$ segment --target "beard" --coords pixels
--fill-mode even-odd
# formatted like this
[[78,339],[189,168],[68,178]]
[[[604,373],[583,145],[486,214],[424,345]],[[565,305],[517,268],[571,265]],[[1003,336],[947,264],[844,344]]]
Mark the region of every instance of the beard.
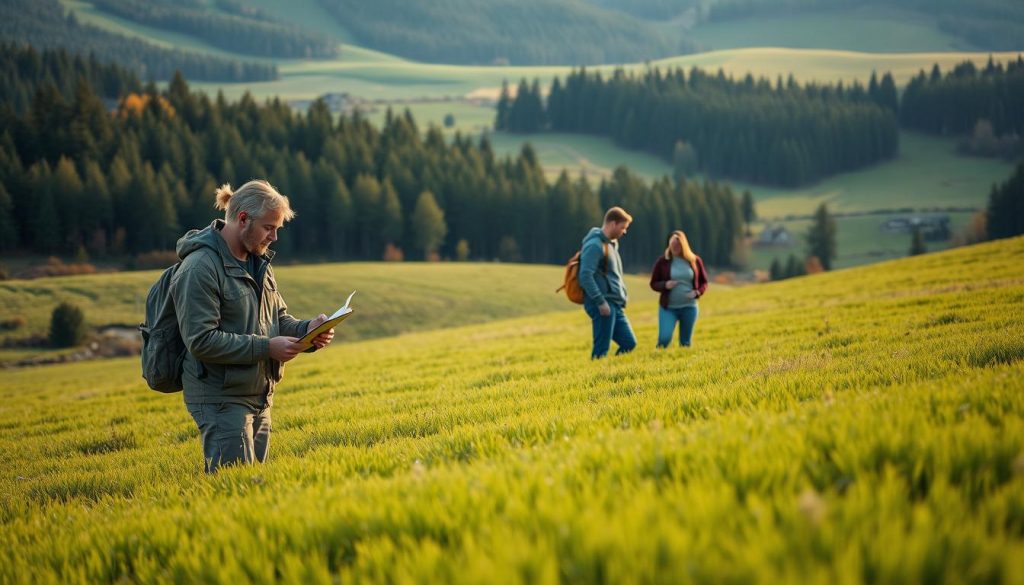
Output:
[[243,228],[241,235],[243,244],[247,252],[259,256],[263,256],[269,248],[270,242],[260,238],[253,230],[255,224],[250,224]]

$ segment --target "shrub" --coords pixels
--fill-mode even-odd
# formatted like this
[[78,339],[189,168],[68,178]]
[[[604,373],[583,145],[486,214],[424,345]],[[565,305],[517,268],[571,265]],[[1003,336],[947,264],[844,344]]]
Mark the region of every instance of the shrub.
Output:
[[50,344],[55,347],[72,347],[81,343],[86,334],[85,320],[83,311],[76,306],[68,303],[62,303],[53,310],[50,328]]
[[11,331],[16,330],[26,325],[27,321],[24,317],[19,315],[8,319],[0,320],[0,331]]

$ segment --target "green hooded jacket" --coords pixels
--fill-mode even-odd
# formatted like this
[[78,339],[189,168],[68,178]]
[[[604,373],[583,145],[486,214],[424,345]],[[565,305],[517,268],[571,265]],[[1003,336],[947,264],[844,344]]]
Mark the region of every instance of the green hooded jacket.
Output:
[[183,341],[187,349],[182,380],[185,403],[215,403],[234,402],[270,406],[275,385],[282,379],[284,364],[271,358],[269,352],[269,339],[280,335],[300,337],[307,331],[309,321],[296,319],[290,315],[277,286],[270,263],[274,253],[270,251],[260,258],[258,275],[263,278],[262,292],[250,274],[239,265],[219,231],[226,223],[218,218],[207,228],[187,232],[177,243],[177,253],[182,262],[171,282],[170,288]]

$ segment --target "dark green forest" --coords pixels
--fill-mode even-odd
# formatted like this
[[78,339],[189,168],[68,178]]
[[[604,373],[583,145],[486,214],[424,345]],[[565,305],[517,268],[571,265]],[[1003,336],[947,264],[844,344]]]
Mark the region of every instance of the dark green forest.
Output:
[[401,0],[379,0],[372,2],[357,0],[320,0],[321,5],[355,35],[360,44],[419,61],[459,64],[509,63],[514,65],[537,64],[591,64],[641,61],[692,52],[693,47],[681,39],[667,34],[654,25],[623,14],[576,1],[548,0],[437,0],[430,2],[409,2]]
[[495,129],[516,132],[558,131],[607,135],[624,147],[649,151],[672,161],[682,150],[696,161],[695,167],[713,175],[787,187],[803,185],[833,174],[860,168],[893,157],[898,150],[897,95],[892,76],[873,77],[867,89],[858,83],[850,87],[809,84],[802,86],[791,79],[773,84],[766,79],[755,80],[749,75],[739,81],[693,68],[688,74],[680,68],[663,72],[656,68],[635,76],[618,70],[608,78],[581,69],[553,81],[545,104],[538,84],[521,81],[514,100],[503,90],[496,116]]
[[1024,234],[1024,161],[1017,165],[1014,173],[1007,181],[1000,185],[993,185],[986,211],[986,227],[988,236],[993,239],[1011,237]]
[[81,83],[86,83],[96,95],[112,101],[130,92],[138,92],[142,85],[134,74],[119,66],[99,62],[94,55],[87,57],[76,55],[62,49],[40,52],[29,47],[21,48],[15,45],[0,42],[0,54],[5,56],[0,62],[0,102],[18,112],[26,112],[33,96],[44,86],[52,86],[67,100],[71,99]]
[[119,64],[145,80],[169,80],[176,71],[181,71],[190,79],[205,81],[222,81],[235,82],[272,80],[279,76],[275,65],[244,62],[174,49],[165,49],[138,39],[111,33],[93,26],[79,23],[71,13],[67,15],[58,0],[0,0],[0,12],[5,18],[0,19],[0,41],[32,46],[38,49],[51,49],[64,48],[80,55],[93,56],[102,62]]
[[989,61],[986,67],[979,69],[971,61],[966,61],[944,74],[936,64],[928,75],[923,70],[909,82],[902,97],[900,114],[901,122],[905,127],[930,133],[960,135],[971,132],[977,122],[982,119],[989,120],[996,135],[1024,134],[1024,58],[1018,56],[1017,60],[1009,62],[1006,66]]
[[[475,142],[458,135],[448,143],[436,126],[422,134],[410,114],[389,115],[380,130],[358,116],[334,119],[323,102],[315,102],[306,113],[298,113],[276,99],[260,104],[247,95],[236,103],[191,92],[180,75],[161,93],[151,84],[140,94],[127,95],[114,112],[109,111],[84,78],[69,99],[49,83],[36,91],[26,112],[19,112],[8,102],[0,107],[0,249],[50,254],[124,255],[170,249],[186,229],[205,226],[217,215],[212,206],[215,187],[229,181],[234,187],[252,178],[266,177],[290,198],[298,215],[275,246],[287,259],[380,259],[389,243],[402,248],[407,258],[423,258],[426,250],[418,249],[424,227],[414,221],[414,208],[424,192],[430,193],[443,213],[447,234],[438,251],[442,257],[456,257],[455,249],[463,239],[472,258],[535,262],[562,262],[576,250],[587,228],[599,224],[604,208],[621,204],[637,218],[623,259],[635,269],[645,268],[662,249],[671,228],[687,229],[693,246],[712,265],[728,264],[743,227],[736,198],[727,185],[665,179],[647,184],[622,167],[594,189],[585,180],[562,175],[553,184],[546,181],[533,150],[526,145],[517,157],[496,157],[486,136]],[[46,63],[48,54],[30,63]]]
[[213,46],[229,51],[268,58],[326,58],[338,56],[337,41],[297,27],[281,24],[264,16],[259,11],[243,12],[241,3],[227,3],[222,6],[228,13],[213,10],[201,2],[190,6],[188,2],[155,0],[92,0],[93,4],[101,10],[128,20],[156,28],[178,32],[194,36]]

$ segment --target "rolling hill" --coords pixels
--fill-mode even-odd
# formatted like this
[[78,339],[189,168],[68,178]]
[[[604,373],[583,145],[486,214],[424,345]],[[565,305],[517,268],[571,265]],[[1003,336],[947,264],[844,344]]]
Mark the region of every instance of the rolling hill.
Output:
[[276,400],[273,447],[269,463],[202,475],[197,432],[178,398],[145,390],[134,359],[3,371],[0,417],[0,581],[396,582],[662,582],[667,580],[828,583],[836,582],[1003,581],[1024,573],[1024,399],[1024,323],[1018,310],[1024,297],[1024,238],[1016,239],[740,290],[711,289],[702,302],[694,348],[654,351],[654,299],[629,306],[642,345],[632,354],[595,363],[588,361],[589,324],[577,310],[340,345],[291,363]]
[[[552,293],[562,282],[563,268],[544,265],[410,262],[400,264],[378,263],[338,263],[275,267],[275,274],[292,315],[307,319],[321,312],[332,313],[352,290],[359,291],[352,303],[359,317],[348,320],[338,334],[345,342],[403,334],[561,310],[572,306],[563,295]],[[89,328],[116,326],[133,328],[144,319],[146,294],[159,275],[159,270],[0,282],[0,304],[13,315],[24,316],[25,325],[15,330],[0,332],[0,363],[43,357],[66,352],[22,345],[26,340],[47,336],[51,313],[59,303],[68,302],[82,308]],[[644,299],[652,295],[643,277],[629,277],[627,282],[638,298]]]

